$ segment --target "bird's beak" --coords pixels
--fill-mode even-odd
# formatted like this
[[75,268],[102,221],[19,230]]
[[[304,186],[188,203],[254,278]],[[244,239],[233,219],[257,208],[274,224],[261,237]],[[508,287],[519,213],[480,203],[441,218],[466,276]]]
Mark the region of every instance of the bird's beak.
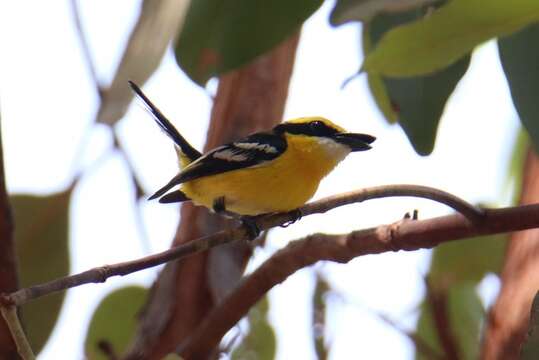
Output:
[[375,141],[375,137],[370,135],[357,133],[338,133],[333,136],[333,139],[337,142],[346,145],[350,148],[352,152],[357,151],[363,151],[371,149],[370,144]]

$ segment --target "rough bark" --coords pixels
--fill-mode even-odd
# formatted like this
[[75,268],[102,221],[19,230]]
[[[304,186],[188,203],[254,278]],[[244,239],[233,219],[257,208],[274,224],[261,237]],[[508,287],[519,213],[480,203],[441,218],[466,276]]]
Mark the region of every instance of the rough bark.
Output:
[[[179,262],[167,264],[153,286],[150,299],[141,317],[138,330],[127,358],[160,359],[187,338],[226,292],[236,284],[251,253],[251,249],[244,244],[236,244],[196,255]],[[298,33],[267,54],[258,58],[252,63],[236,71],[231,72],[221,77],[212,111],[205,149],[207,150],[250,133],[271,127],[281,121],[287,96],[299,35]],[[179,245],[199,237],[213,233],[225,226],[221,219],[210,214],[205,209],[185,203],[181,210],[181,221],[172,246]],[[223,279],[218,275],[227,275],[233,272],[237,275]],[[216,287],[215,284],[224,284],[225,286]]]
[[[16,290],[18,286],[14,240],[13,236],[14,230],[14,225],[5,182],[3,159],[3,151],[0,135],[0,292],[10,293]],[[2,317],[0,317],[0,359],[9,359],[18,358],[16,348],[6,323]]]
[[[472,221],[461,214],[456,214],[423,220],[403,219],[391,224],[340,235],[316,234],[310,235],[303,239],[293,241],[275,253],[248,276],[244,277],[229,295],[208,314],[186,342],[182,343],[177,351],[185,359],[203,359],[207,357],[208,349],[212,349],[221,339],[224,334],[230,329],[274,286],[284,281],[296,271],[322,260],[344,263],[361,256],[401,250],[412,251],[422,248],[432,248],[444,242],[466,239],[477,236],[525,229],[536,228],[539,220],[539,204],[508,208],[485,210],[483,220]],[[437,329],[443,339],[444,359],[460,359],[455,343],[454,334],[448,331],[447,305],[441,302],[445,296],[441,295],[436,298],[429,299],[433,304]]]
[[[482,359],[489,360],[500,359],[517,359],[526,336],[529,320],[530,309],[534,296],[539,288],[539,229],[532,229],[524,231],[517,232],[512,235],[508,245],[504,266],[501,275],[502,286],[497,300],[489,313],[482,351]],[[539,203],[539,158],[531,148],[527,155],[524,168],[524,173],[520,203],[525,204]]]

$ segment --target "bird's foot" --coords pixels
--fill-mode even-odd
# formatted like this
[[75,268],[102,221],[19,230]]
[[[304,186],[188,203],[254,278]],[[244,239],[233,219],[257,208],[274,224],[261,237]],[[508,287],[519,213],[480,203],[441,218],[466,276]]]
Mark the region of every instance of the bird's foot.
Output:
[[290,212],[291,216],[292,214],[292,219],[281,225],[280,226],[280,227],[285,228],[291,225],[300,220],[303,216],[303,214],[302,212],[299,208],[291,211]]
[[226,209],[226,203],[225,198],[226,197],[222,196],[215,199],[212,207],[214,211],[218,214],[223,215],[234,218],[239,220],[246,231],[250,242],[251,241],[257,238],[260,234],[261,230],[256,221],[260,216],[241,215],[231,212]]
[[212,209],[213,207],[214,212],[221,214],[225,212],[226,212],[225,199],[225,198],[226,197],[222,196],[215,199],[214,198]]
[[248,238],[249,236],[249,241],[253,241],[254,240],[260,235],[261,231],[260,227],[257,223],[258,216],[254,216],[244,215],[240,217],[240,220],[243,226],[247,232]]

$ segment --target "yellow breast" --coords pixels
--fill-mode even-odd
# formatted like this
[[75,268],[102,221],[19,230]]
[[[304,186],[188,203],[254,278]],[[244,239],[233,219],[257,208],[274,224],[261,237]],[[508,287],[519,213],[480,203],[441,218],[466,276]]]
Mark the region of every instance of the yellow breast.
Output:
[[225,197],[225,206],[227,210],[244,215],[257,215],[262,213],[288,211],[300,207],[314,195],[322,178],[326,175],[349,153],[349,149],[328,139],[296,136],[287,134],[288,147],[284,154],[274,160],[255,167],[230,171],[224,173],[201,178],[182,184],[182,191],[197,204],[212,208],[215,200],[220,197]]

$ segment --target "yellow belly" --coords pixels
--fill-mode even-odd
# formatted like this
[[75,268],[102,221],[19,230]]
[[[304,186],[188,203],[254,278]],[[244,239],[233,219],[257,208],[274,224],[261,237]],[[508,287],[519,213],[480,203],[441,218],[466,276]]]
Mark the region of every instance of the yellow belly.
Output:
[[300,146],[289,143],[287,151],[277,159],[257,167],[230,171],[220,174],[204,177],[182,184],[181,190],[196,204],[212,208],[215,200],[224,196],[226,210],[245,215],[257,215],[262,213],[287,211],[295,209],[306,203],[315,193],[322,178],[327,175],[349,152],[341,148],[335,153],[329,152],[315,143]]

